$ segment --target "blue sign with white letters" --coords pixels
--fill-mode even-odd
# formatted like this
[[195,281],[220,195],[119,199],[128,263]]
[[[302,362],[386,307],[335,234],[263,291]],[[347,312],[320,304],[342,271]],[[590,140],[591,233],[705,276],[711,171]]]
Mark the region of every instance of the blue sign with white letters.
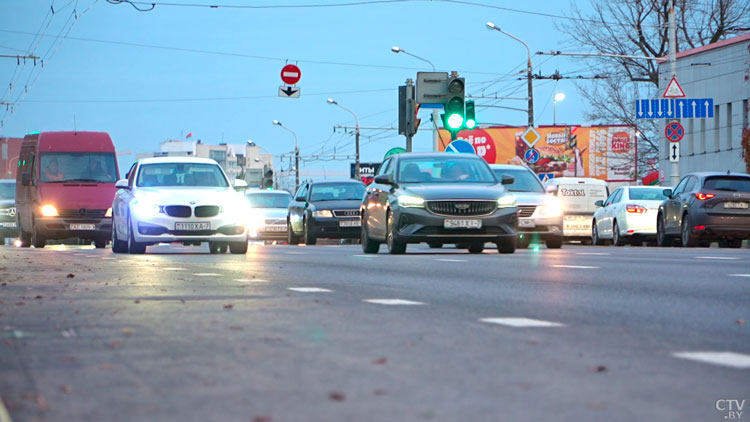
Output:
[[662,99],[640,99],[635,102],[637,119],[680,119],[703,118],[714,118],[714,98],[680,98],[676,99],[672,98],[664,98]]

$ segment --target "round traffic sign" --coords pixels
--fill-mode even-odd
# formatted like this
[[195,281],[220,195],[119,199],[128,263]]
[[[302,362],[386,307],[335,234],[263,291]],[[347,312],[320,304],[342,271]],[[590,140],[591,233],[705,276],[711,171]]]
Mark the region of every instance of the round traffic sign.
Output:
[[539,151],[533,148],[529,148],[524,154],[524,160],[530,164],[534,164],[538,162],[541,157]]
[[445,152],[456,153],[466,153],[475,154],[476,152],[472,144],[465,140],[460,139],[452,142],[445,147]]
[[683,138],[685,133],[684,128],[679,122],[674,121],[670,122],[666,125],[665,132],[666,138],[671,142],[677,143]]
[[387,151],[384,157],[384,160],[390,156],[407,152],[404,148],[396,147],[394,147]]
[[299,67],[293,64],[288,64],[282,68],[281,73],[281,78],[283,82],[289,85],[293,85],[300,81],[301,75],[301,71]]

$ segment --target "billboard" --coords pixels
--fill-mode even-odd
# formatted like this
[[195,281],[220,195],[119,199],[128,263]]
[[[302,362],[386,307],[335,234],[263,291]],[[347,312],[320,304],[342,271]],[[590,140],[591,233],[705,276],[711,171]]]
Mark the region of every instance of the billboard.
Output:
[[[612,182],[631,182],[637,179],[637,141],[635,128],[630,126],[555,126],[541,127],[530,130],[526,127],[493,127],[460,131],[457,138],[470,142],[478,155],[491,164],[513,164],[526,165],[539,174],[543,174],[549,177],[592,177]],[[444,151],[450,142],[450,132],[440,129],[439,151]]]
[[[381,163],[360,163],[360,177],[363,182],[368,186],[372,182],[375,175],[380,167]],[[354,179],[355,171],[355,163],[350,163],[350,177]]]

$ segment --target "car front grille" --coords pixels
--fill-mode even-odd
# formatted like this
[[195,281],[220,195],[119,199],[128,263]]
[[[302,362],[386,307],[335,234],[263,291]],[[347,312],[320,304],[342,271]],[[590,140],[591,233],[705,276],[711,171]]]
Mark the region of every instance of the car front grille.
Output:
[[0,209],[0,216],[6,216],[15,217],[16,213],[16,208],[14,207],[10,207],[12,208],[6,208]]
[[358,217],[360,216],[360,212],[357,208],[353,210],[333,210],[333,215],[336,217]]
[[266,225],[286,225],[286,220],[284,219],[266,219],[265,222]]
[[195,217],[213,217],[219,214],[220,208],[219,206],[197,206],[194,211]]
[[490,214],[497,208],[497,201],[427,201],[427,209],[436,214],[454,216],[473,216]]
[[521,217],[531,217],[533,214],[536,208],[536,206],[518,206],[518,216]]
[[79,209],[62,209],[57,212],[59,212],[59,216],[65,219],[77,218],[100,219],[105,217],[106,210]]
[[174,205],[164,207],[166,214],[173,217],[190,217],[192,212],[190,206]]

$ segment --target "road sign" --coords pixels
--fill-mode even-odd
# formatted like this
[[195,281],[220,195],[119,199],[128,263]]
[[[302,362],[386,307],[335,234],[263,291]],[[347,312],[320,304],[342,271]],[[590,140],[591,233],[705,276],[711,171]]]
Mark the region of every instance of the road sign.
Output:
[[299,67],[293,64],[288,64],[282,68],[281,73],[281,78],[284,83],[289,85],[293,85],[299,82],[301,75],[301,71]]
[[679,99],[667,98],[661,99],[642,99],[636,100],[636,119],[660,119],[664,118],[671,119],[704,118],[714,118],[714,98],[683,98]]
[[537,175],[541,182],[543,182],[543,183],[555,177],[555,174],[553,173],[539,173]]
[[526,150],[524,154],[524,160],[530,164],[534,164],[538,162],[540,158],[540,154],[538,150],[537,150],[533,148]]
[[675,163],[679,162],[680,158],[680,148],[679,143],[671,143],[669,146],[669,161]]
[[387,151],[384,157],[384,160],[390,156],[407,152],[404,148],[396,147],[394,147]]
[[285,86],[280,86],[279,89],[279,95],[280,97],[291,98],[299,98],[301,89],[297,87]]
[[684,136],[685,131],[683,126],[678,122],[674,121],[667,124],[665,128],[665,135],[670,142],[674,143],[678,143]]
[[665,98],[682,98],[687,97],[677,81],[676,77],[673,76],[664,92],[662,96]]
[[526,144],[529,148],[533,148],[533,147],[541,138],[541,136],[537,130],[532,127],[528,127],[521,136],[521,138]]
[[475,150],[473,146],[470,142],[463,140],[455,140],[446,146],[445,152],[456,153],[465,153],[476,154]]
[[431,104],[440,105],[445,104],[448,88],[449,76],[447,72],[417,72],[416,102],[424,106]]

